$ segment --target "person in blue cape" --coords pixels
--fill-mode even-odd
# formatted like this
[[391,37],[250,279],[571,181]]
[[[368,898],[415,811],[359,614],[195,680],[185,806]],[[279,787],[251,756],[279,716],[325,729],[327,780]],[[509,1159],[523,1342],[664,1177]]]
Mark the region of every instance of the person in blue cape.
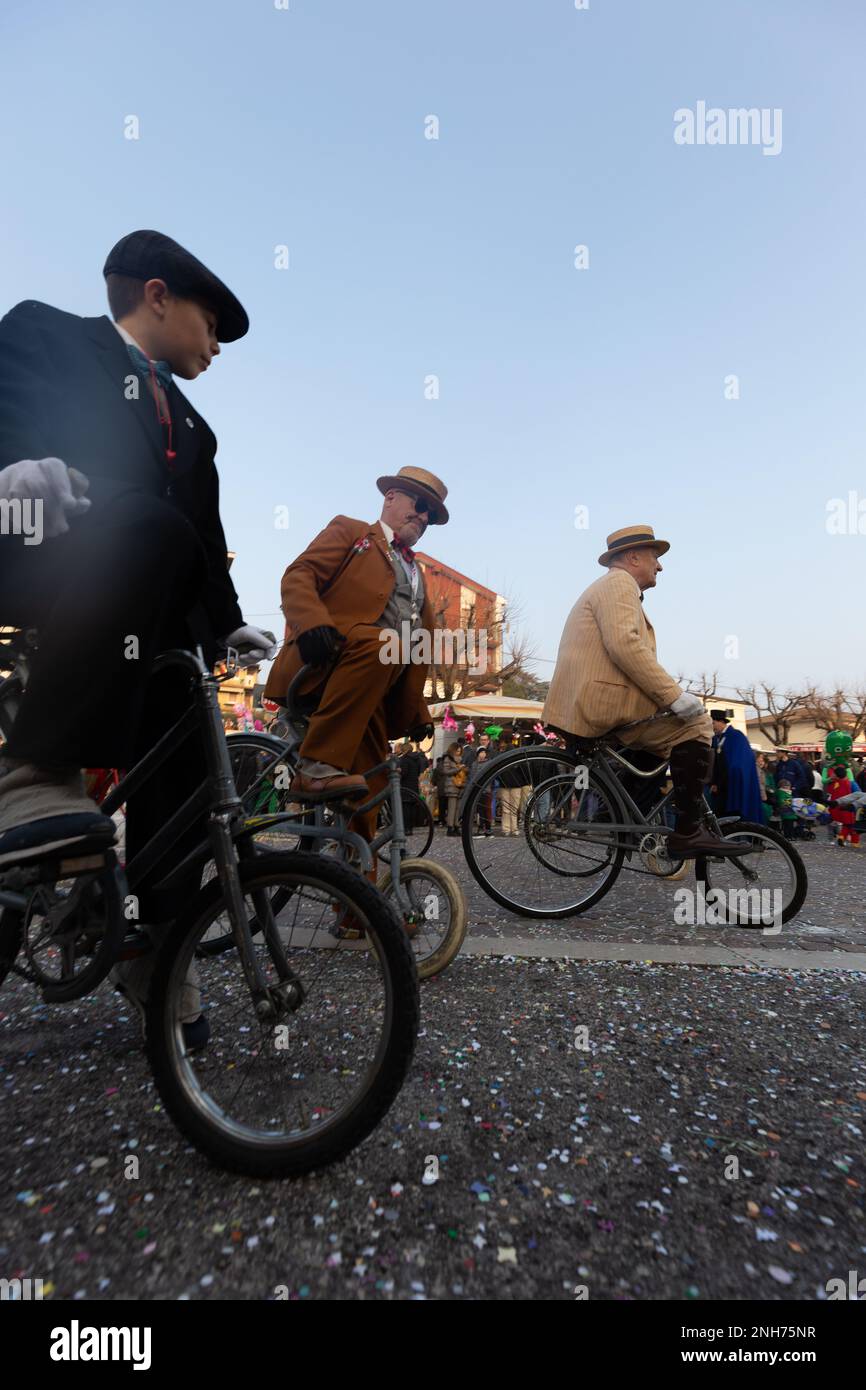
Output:
[[744,820],[762,825],[764,821],[760,788],[755,756],[745,735],[729,724],[725,710],[712,709],[710,713],[714,731],[713,744],[716,755],[712,787],[714,808],[717,815],[736,815]]

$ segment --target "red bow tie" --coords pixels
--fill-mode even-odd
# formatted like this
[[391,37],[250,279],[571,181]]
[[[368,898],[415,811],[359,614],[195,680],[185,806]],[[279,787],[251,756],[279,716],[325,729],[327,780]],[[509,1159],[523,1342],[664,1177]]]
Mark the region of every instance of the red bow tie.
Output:
[[415,556],[412,550],[395,536],[391,542],[392,548],[398,552],[408,563],[413,563]]

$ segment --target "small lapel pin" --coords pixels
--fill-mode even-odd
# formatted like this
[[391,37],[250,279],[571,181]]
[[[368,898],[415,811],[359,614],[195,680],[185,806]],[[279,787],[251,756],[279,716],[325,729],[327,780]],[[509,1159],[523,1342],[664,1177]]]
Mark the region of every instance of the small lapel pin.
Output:
[[185,422],[190,429],[194,428],[194,422],[190,417],[186,417],[186,421]]

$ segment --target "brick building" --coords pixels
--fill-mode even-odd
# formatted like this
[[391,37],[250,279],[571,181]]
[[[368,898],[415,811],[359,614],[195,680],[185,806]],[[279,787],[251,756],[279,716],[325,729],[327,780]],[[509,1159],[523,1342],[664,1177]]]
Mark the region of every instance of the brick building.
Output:
[[[475,686],[476,691],[497,692],[500,684],[496,676],[503,666],[502,648],[506,598],[424,552],[416,551],[416,560],[422,570],[425,588],[433,608],[435,629],[449,629],[452,633],[471,631],[486,633],[486,659],[488,678],[483,684]],[[429,681],[425,694],[434,698],[442,695],[441,689],[434,692]]]

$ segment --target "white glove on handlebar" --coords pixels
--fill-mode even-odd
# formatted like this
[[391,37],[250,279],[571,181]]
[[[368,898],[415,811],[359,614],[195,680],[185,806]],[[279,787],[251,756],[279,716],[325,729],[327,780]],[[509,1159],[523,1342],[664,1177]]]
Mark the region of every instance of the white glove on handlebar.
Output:
[[77,470],[68,468],[59,458],[48,457],[38,460],[23,460],[10,465],[0,471],[0,498],[27,500],[41,504],[41,523],[36,517],[40,538],[54,538],[69,531],[68,521],[85,513],[90,508],[91,502],[85,495],[89,486],[88,479]]
[[277,647],[275,634],[269,631],[258,629],[250,625],[244,624],[227,636],[224,640],[227,646],[237,649],[242,656],[252,664],[271,659],[275,654]]
[[677,717],[685,719],[705,712],[703,701],[696,694],[686,692],[680,695],[670,706],[670,711]]

